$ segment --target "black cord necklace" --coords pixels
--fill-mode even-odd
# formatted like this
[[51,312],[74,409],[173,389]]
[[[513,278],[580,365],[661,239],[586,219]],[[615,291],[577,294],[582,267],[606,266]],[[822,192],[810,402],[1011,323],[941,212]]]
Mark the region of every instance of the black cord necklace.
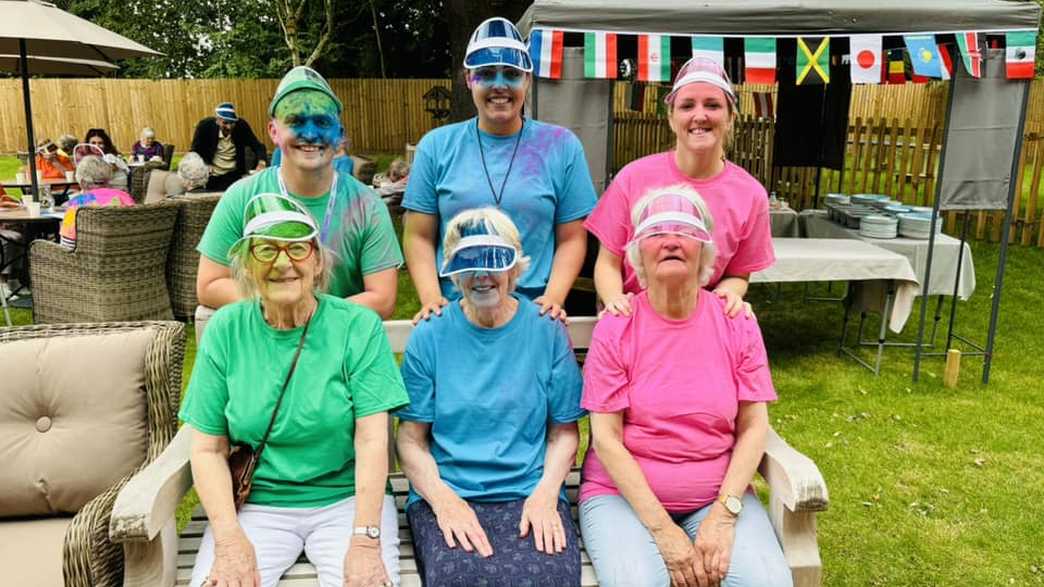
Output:
[[513,166],[524,128],[524,118],[522,118],[522,125],[517,135],[516,140],[508,168],[503,179],[499,194],[495,189],[486,162],[478,122],[476,119],[476,138],[478,143],[482,165],[487,180],[496,206],[499,209],[509,175]]

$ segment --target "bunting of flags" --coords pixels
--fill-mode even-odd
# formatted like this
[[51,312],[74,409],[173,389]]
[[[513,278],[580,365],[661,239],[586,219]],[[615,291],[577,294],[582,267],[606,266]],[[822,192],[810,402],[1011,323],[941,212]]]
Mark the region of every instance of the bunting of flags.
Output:
[[[850,52],[840,63],[848,63],[852,84],[901,84],[910,81],[923,84],[932,79],[951,80],[958,59],[971,77],[982,78],[984,33],[968,31],[941,35],[928,34],[890,35],[889,47],[896,47],[896,37],[901,37],[903,48],[885,50],[884,36],[877,34],[848,35]],[[584,77],[591,79],[617,79],[621,56],[618,49],[622,37],[637,40],[637,80],[647,82],[671,82],[672,75],[671,35],[620,33],[604,31],[583,31]],[[746,83],[773,84],[777,82],[777,63],[784,58],[789,63],[790,56],[778,57],[776,37],[744,36],[742,69]],[[811,37],[798,36],[794,58],[797,85],[830,83],[830,36]],[[1005,49],[1005,70],[1007,79],[1032,79],[1035,69],[1036,29],[990,34],[991,46],[998,46],[1002,35]],[[536,76],[553,79],[561,79],[565,31],[538,27],[530,32],[529,47]],[[692,57],[703,57],[725,67],[725,44],[723,36],[690,35]],[[634,45],[629,41],[623,44],[628,53]]]
[[617,51],[617,37],[616,33],[600,32],[587,32],[585,36],[585,48],[584,52],[585,68],[585,77],[599,79],[616,79],[618,70]]
[[534,74],[541,77],[560,80],[562,72],[562,63],[564,47],[564,31],[541,29],[535,29],[530,33],[529,49],[534,68]]
[[776,83],[776,38],[756,37],[758,38],[744,38],[745,83],[771,84]]

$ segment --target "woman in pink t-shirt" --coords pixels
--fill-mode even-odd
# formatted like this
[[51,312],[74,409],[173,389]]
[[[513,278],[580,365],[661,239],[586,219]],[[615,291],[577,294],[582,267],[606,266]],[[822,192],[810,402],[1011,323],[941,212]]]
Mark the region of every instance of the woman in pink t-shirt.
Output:
[[624,247],[634,234],[628,217],[633,206],[648,190],[677,184],[686,184],[699,192],[715,219],[713,239],[717,249],[717,259],[707,287],[726,300],[726,313],[734,317],[743,307],[751,273],[767,268],[774,262],[767,193],[761,183],[740,167],[726,160],[724,150],[737,114],[736,97],[725,71],[712,60],[693,57],[677,73],[672,92],[666,98],[669,123],[677,138],[674,150],[648,156],[632,162],[619,171],[584,225],[601,243],[594,271],[595,287],[607,310],[614,315],[630,313],[630,298],[641,290],[632,267],[624,258]]
[[644,290],[631,299],[629,315],[605,315],[596,326],[585,364],[582,406],[590,412],[592,443],[584,463],[580,495],[580,520],[584,541],[601,585],[712,585],[772,587],[791,584],[791,575],[764,508],[748,486],[762,457],[769,426],[766,403],[776,398],[758,325],[753,316],[726,316],[724,300],[701,289],[713,275],[715,263],[714,223],[701,197],[685,185],[651,192],[637,203],[630,219],[637,228],[625,251]]

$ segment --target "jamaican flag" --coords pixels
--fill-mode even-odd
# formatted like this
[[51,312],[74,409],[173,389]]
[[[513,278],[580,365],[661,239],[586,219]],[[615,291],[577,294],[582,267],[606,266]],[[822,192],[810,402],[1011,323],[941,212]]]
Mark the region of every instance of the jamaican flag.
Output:
[[796,85],[819,85],[829,83],[830,56],[829,43],[829,37],[797,37],[796,75]]

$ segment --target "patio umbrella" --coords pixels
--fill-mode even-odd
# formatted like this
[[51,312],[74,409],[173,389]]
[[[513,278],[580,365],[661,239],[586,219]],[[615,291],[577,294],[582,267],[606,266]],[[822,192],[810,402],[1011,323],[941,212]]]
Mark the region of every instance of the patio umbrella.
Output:
[[30,73],[81,75],[100,75],[110,68],[112,60],[156,55],[160,53],[61,9],[53,4],[39,0],[0,0],[0,55],[10,56],[10,60],[0,57],[0,68],[6,71],[15,71],[21,74],[26,123],[32,193],[35,199],[38,193],[35,159],[35,139],[33,129],[29,79]]

